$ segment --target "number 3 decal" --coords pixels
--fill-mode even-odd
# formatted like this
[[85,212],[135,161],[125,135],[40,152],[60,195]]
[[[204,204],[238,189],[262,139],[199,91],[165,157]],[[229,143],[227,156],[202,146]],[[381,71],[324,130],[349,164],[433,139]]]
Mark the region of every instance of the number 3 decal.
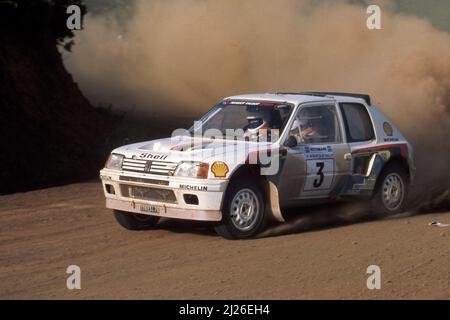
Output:
[[334,174],[334,159],[320,159],[316,160],[306,160],[307,167],[306,178],[304,189],[306,191],[326,190],[330,188],[333,180]]
[[318,188],[322,185],[324,178],[323,170],[325,165],[324,162],[317,162],[316,165],[319,169],[318,168],[317,175],[320,177],[317,179],[315,179],[313,184],[314,188]]

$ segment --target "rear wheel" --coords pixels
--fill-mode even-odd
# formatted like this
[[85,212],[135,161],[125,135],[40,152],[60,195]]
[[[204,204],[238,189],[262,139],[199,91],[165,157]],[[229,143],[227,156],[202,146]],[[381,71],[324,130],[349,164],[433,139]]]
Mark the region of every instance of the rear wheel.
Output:
[[380,175],[372,202],[372,209],[377,216],[385,217],[403,212],[406,207],[406,201],[409,181],[408,180],[408,176],[406,170],[401,165],[395,164],[390,164],[384,169]]
[[262,193],[256,183],[252,181],[240,180],[234,182],[230,186],[226,196],[222,211],[223,218],[220,225],[216,226],[215,230],[218,234],[227,239],[244,239],[253,237],[261,231],[264,227],[266,219],[264,202],[262,197]]
[[126,212],[117,210],[114,210],[113,212],[116,219],[119,224],[123,227],[129,230],[144,230],[154,228],[159,220],[159,217],[152,216]]

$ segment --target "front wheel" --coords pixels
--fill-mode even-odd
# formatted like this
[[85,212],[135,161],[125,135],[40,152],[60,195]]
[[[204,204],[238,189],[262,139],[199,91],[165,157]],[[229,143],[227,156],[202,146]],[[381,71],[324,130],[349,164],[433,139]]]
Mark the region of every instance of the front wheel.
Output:
[[233,182],[230,186],[225,198],[222,213],[223,217],[221,223],[215,227],[215,231],[221,236],[227,239],[245,239],[253,237],[261,231],[264,227],[266,219],[265,214],[265,208],[262,193],[257,184],[252,181],[240,180]]
[[159,217],[147,215],[126,212],[115,210],[113,212],[116,219],[119,224],[123,227],[129,230],[144,230],[154,228],[159,220]]
[[409,181],[407,173],[401,165],[393,164],[385,168],[380,175],[372,202],[372,209],[377,216],[385,217],[403,212],[406,207],[406,201]]

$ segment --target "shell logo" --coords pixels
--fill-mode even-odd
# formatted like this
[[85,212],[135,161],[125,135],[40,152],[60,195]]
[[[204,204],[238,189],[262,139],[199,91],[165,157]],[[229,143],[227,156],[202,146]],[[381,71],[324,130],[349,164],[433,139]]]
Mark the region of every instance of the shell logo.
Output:
[[226,163],[222,162],[214,162],[211,167],[211,171],[217,179],[217,177],[225,177],[229,171],[229,169]]

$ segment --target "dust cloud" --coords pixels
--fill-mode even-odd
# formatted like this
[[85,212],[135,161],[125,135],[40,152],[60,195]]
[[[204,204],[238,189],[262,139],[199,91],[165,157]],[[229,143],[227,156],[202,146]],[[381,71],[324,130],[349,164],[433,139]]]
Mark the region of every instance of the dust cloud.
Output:
[[87,15],[83,31],[77,34],[73,54],[65,57],[65,63],[84,92],[93,103],[111,103],[115,106],[135,107],[136,112],[165,116],[178,115],[198,115],[224,96],[242,93],[261,92],[325,90],[370,93],[375,103],[403,132],[415,147],[418,177],[413,199],[420,199],[414,207],[433,206],[438,194],[448,204],[448,196],[442,196],[448,188],[450,175],[450,34],[436,29],[426,20],[394,12],[392,0],[374,1],[382,6],[382,30],[368,30],[366,26],[367,13],[364,6],[341,1],[279,0],[203,0],[141,1],[137,0],[128,19],[117,20],[117,14]]

